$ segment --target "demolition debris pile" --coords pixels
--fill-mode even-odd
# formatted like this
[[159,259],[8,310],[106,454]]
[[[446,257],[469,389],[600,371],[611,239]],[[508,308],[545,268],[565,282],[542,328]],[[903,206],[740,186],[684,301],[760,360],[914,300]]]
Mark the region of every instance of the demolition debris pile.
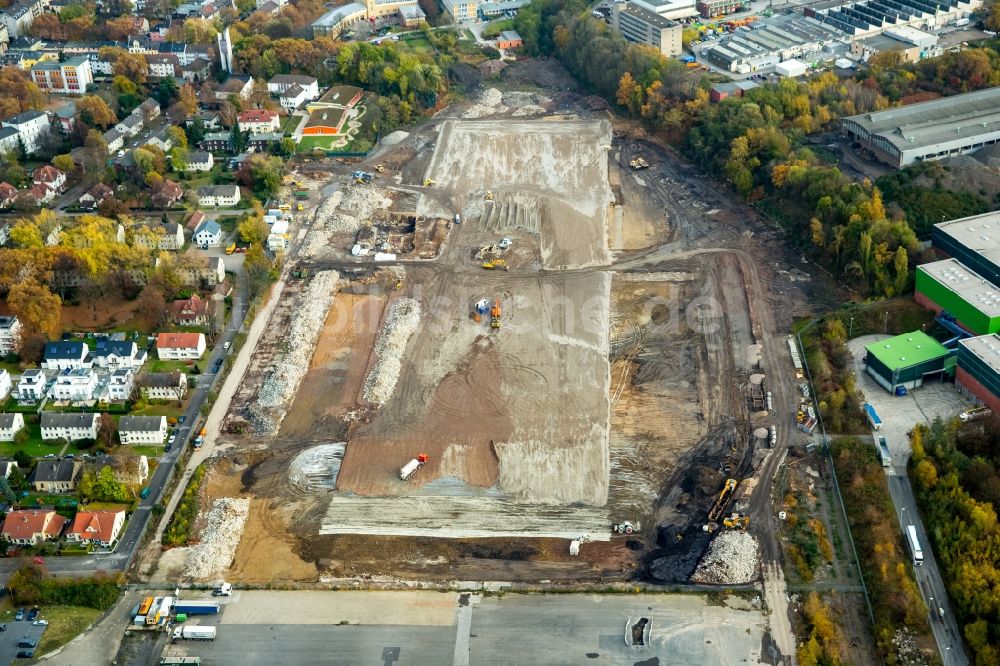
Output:
[[230,567],[242,535],[249,511],[250,503],[249,499],[239,498],[221,498],[216,500],[206,519],[206,526],[201,535],[201,542],[193,547],[188,558],[186,570],[187,576],[193,580],[202,580],[219,576]]
[[321,330],[333,301],[339,274],[335,271],[324,271],[317,274],[300,297],[300,302],[285,337],[286,348],[274,364],[271,372],[262,384],[257,400],[259,407],[276,410],[273,420],[276,427],[284,417],[284,413],[293,398],[307,371]]
[[303,257],[310,258],[316,257],[329,247],[332,234],[355,234],[364,225],[369,223],[376,210],[387,208],[392,204],[392,200],[385,196],[381,190],[370,184],[356,184],[336,192],[322,202],[316,212],[313,229],[309,234],[300,252]]
[[376,361],[366,381],[363,393],[364,400],[379,407],[387,402],[394,390],[400,373],[402,358],[409,340],[419,325],[421,310],[419,302],[409,298],[401,298],[392,303],[388,311],[384,325],[375,346]]
[[690,579],[694,582],[716,584],[739,584],[752,582],[757,576],[758,550],[756,540],[748,533],[740,531],[727,531],[717,535],[705,556]]

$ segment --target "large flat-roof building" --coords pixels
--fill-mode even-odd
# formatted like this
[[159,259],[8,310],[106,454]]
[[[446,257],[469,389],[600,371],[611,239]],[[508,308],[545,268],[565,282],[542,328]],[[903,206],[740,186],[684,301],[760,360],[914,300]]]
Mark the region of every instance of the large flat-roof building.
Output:
[[987,89],[881,111],[857,115],[842,119],[841,128],[865,149],[871,151],[879,160],[897,168],[911,164],[919,160],[935,159],[965,153],[1000,141],[1000,86]]
[[632,0],[632,3],[646,10],[654,13],[666,19],[682,19],[696,16],[698,13],[696,6],[696,0]]
[[865,363],[868,374],[879,384],[888,391],[895,394],[920,387],[927,377],[950,375],[955,371],[955,357],[952,352],[932,337],[921,331],[914,331],[867,345]]
[[637,2],[622,3],[617,1],[613,6],[612,15],[612,25],[628,41],[653,47],[667,57],[682,54],[682,26],[675,21],[664,17],[643,7]]
[[945,313],[953,318],[960,326],[974,335],[1000,332],[1000,289],[956,260],[953,258],[918,266],[916,270],[915,301],[936,313]]
[[934,225],[932,232],[932,244],[935,249],[955,259],[988,282],[1000,287],[1000,212],[992,212],[953,220]]
[[989,408],[996,414],[1000,414],[1000,335],[994,334],[959,340],[957,351],[956,385],[961,392],[976,399]]

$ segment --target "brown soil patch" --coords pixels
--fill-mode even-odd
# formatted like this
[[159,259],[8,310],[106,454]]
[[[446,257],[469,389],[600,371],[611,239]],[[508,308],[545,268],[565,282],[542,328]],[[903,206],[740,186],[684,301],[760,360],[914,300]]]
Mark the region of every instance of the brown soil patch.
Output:
[[302,560],[294,550],[299,541],[291,536],[288,527],[288,514],[295,509],[286,504],[282,507],[272,500],[254,499],[251,504],[249,515],[229,575],[229,579],[249,583],[316,581],[319,575],[315,564]]
[[222,459],[213,464],[207,473],[203,485],[203,494],[210,504],[212,500],[227,497],[237,497],[243,494],[244,490],[241,478],[243,468],[236,465],[229,459]]
[[354,407],[364,381],[369,354],[374,342],[385,301],[384,297],[378,296],[338,293],[328,315],[308,372],[282,425],[281,436],[322,438],[324,431],[331,431],[336,418]]

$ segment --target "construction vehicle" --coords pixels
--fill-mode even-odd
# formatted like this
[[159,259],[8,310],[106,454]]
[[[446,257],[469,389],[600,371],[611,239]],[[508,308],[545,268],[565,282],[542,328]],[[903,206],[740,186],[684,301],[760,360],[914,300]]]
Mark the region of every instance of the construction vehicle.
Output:
[[430,187],[436,184],[436,181],[428,178],[423,181],[423,186],[426,187]]
[[708,514],[709,521],[716,522],[722,513],[732,494],[736,490],[737,480],[731,479],[727,479],[715,503]]
[[485,195],[485,200],[488,201],[493,201],[494,196],[492,192],[493,191],[487,191]]
[[501,325],[500,321],[501,313],[501,307],[499,301],[499,299],[495,299],[492,307],[490,312],[491,316],[491,320],[490,324],[492,329],[499,329]]
[[299,212],[304,211],[304,207],[303,203],[299,202],[297,202],[296,206],[296,210]]
[[650,165],[644,158],[640,157],[636,157],[629,162],[630,167],[635,170],[647,169]]
[[490,309],[490,303],[488,299],[484,298],[475,303],[472,310],[472,319],[477,323],[481,322],[483,317]]
[[634,524],[629,521],[624,521],[621,523],[613,524],[612,528],[614,533],[625,534],[631,534],[639,532],[639,523]]
[[379,173],[384,173],[385,171],[385,165],[380,163],[374,166],[375,171]]
[[509,270],[506,261],[502,259],[489,259],[483,263],[483,268],[489,270],[494,270],[502,268],[504,270]]
[[513,242],[511,238],[507,237],[503,237],[498,244],[498,248],[502,251],[509,249]]
[[738,513],[734,513],[723,520],[723,524],[726,528],[735,529],[741,529],[745,531],[749,525],[750,519],[748,515]]
[[308,279],[310,273],[310,269],[306,268],[301,268],[303,269],[298,269],[292,272],[292,277],[295,279],[301,279],[303,280]]
[[412,477],[418,469],[426,463],[428,459],[427,454],[419,454],[416,458],[412,459],[401,468],[400,473],[400,479],[405,481]]
[[352,172],[352,177],[355,183],[364,184],[371,183],[374,177],[373,174],[368,173],[364,171],[359,171]]
[[488,257],[499,257],[502,251],[498,245],[492,244],[486,246],[480,247],[475,256],[476,259],[480,260],[484,260]]
[[404,282],[402,278],[399,278],[395,283],[395,290],[400,290],[403,286]]
[[292,179],[291,183],[292,185],[299,188],[303,187],[303,185],[301,181]]
[[233,254],[236,249],[236,245],[235,242],[230,244],[230,245],[226,247],[225,252],[228,256],[229,255]]

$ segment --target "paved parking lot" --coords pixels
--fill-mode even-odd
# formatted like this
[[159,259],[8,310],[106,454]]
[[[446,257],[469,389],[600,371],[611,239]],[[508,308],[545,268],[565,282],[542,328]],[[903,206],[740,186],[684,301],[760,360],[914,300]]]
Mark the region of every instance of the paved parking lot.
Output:
[[6,630],[0,633],[0,664],[6,665],[14,661],[18,652],[29,648],[18,648],[17,643],[26,638],[39,642],[47,626],[39,626],[27,621],[11,621],[6,622]]
[[871,403],[884,423],[879,433],[887,439],[892,459],[892,473],[906,475],[906,465],[911,455],[908,434],[917,423],[931,423],[936,417],[949,418],[956,416],[965,409],[973,405],[972,401],[964,398],[952,384],[933,379],[904,396],[891,395],[868,375],[863,362],[865,346],[873,342],[891,337],[887,335],[868,335],[849,340],[848,347],[854,358],[858,389],[864,394],[866,400]]

